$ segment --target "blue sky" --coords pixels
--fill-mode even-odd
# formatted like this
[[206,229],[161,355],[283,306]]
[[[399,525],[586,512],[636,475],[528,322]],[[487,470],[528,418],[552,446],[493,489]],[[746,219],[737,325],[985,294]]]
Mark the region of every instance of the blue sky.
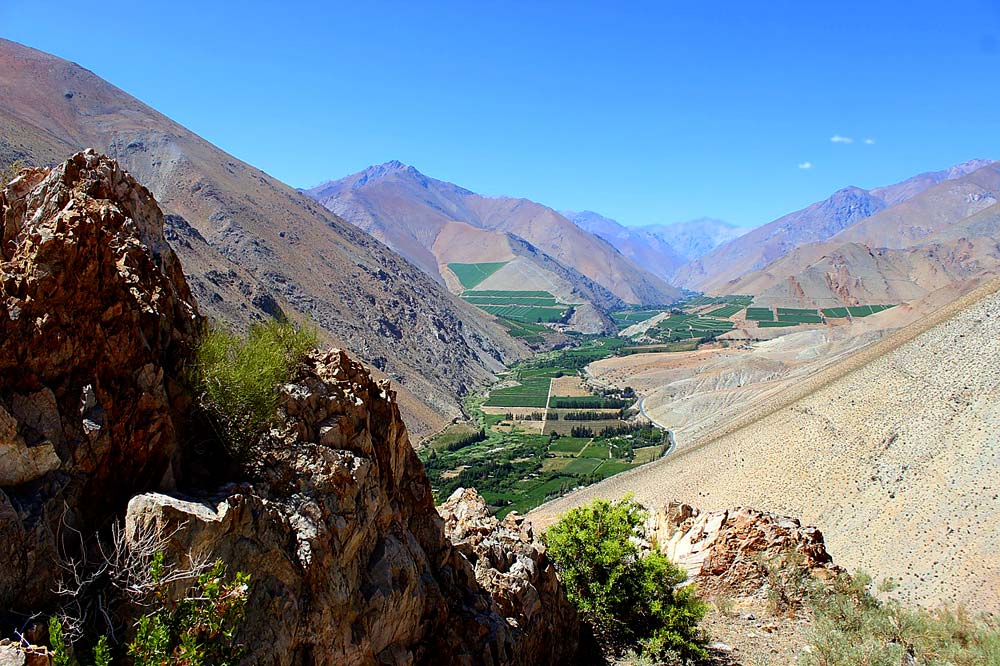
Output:
[[886,2],[468,2],[236,3],[3,0],[0,4],[0,35],[80,63],[242,159],[295,186],[308,186],[395,158],[484,194],[525,196],[560,209],[593,209],[629,225],[678,221],[706,215],[746,225],[763,223],[851,184],[870,188],[976,157],[1000,158],[1000,2],[985,0]]

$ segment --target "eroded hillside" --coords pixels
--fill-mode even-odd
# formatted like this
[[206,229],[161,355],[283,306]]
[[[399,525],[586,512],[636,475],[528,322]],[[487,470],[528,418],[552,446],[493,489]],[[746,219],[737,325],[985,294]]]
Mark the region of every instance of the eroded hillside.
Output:
[[1000,483],[995,472],[1000,461],[1000,375],[994,359],[1000,354],[1000,282],[994,281],[832,367],[796,383],[766,403],[738,417],[727,434],[690,443],[662,461],[593,486],[539,508],[531,516],[544,525],[556,514],[591,498],[632,494],[648,504],[678,497],[711,509],[742,504],[799,516],[823,530],[831,553],[845,567],[866,569],[881,577],[894,577],[902,581],[901,595],[910,601],[944,603],[961,600],[976,609],[1000,609],[1000,559],[992,546],[1000,537]]

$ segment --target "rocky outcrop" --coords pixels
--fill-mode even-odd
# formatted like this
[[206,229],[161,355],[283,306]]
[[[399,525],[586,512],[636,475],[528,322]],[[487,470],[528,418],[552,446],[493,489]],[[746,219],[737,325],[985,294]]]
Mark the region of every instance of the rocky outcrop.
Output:
[[842,571],[827,553],[821,532],[816,527],[804,526],[796,519],[746,508],[701,513],[687,504],[672,502],[650,515],[648,530],[650,538],[668,558],[686,571],[690,579],[708,594],[723,594],[729,596],[751,596],[762,590],[766,583],[766,573],[762,564],[771,561],[787,564],[787,555],[794,553],[799,565],[816,578],[827,579]]
[[278,443],[265,452],[263,481],[231,487],[209,501],[180,499],[160,494],[140,495],[129,504],[125,531],[137,540],[152,530],[164,537],[170,557],[183,561],[190,554],[209,552],[254,577],[243,634],[253,662],[273,664],[544,664],[564,662],[574,654],[576,622],[540,545],[532,539],[530,528],[514,518],[499,524],[487,515],[481,500],[474,513],[453,505],[444,511],[454,529],[456,512],[471,520],[452,533],[456,548],[447,540],[424,470],[411,446],[388,382],[376,383],[364,368],[338,349],[312,356],[298,379],[284,387],[285,426]]
[[52,170],[25,170],[0,193],[0,482],[0,609],[16,611],[46,599],[54,589],[59,532],[91,533],[136,492],[169,481],[170,462],[176,449],[176,415],[185,405],[175,382],[197,326],[196,311],[178,261],[163,237],[162,214],[151,194],[111,160],[91,152],[78,154]]
[[515,513],[508,514],[501,522],[490,514],[485,501],[474,489],[458,489],[438,510],[444,520],[445,532],[461,553],[474,564],[476,579],[491,595],[499,612],[504,616],[514,635],[516,646],[516,663],[558,663],[575,654],[579,633],[579,623],[575,609],[569,602],[557,576],[554,566],[547,558],[544,546],[534,538],[531,523]]
[[573,658],[575,634],[542,649],[538,643],[576,628],[553,572],[527,527],[511,518],[499,527],[488,555],[497,572],[487,572],[485,550],[473,566],[466,554],[477,551],[453,546],[435,509],[427,476],[410,443],[389,383],[375,381],[365,368],[338,350],[312,354],[292,382],[280,388],[281,419],[260,448],[253,480],[226,480],[227,464],[211,459],[210,430],[198,431],[198,410],[179,382],[200,322],[178,261],[163,237],[163,217],[150,194],[109,158],[83,152],[51,171],[28,170],[0,193],[3,230],[0,317],[0,624],[6,629],[33,613],[52,614],[59,560],[124,515],[124,541],[148,553],[151,542],[175,564],[202,556],[224,559],[230,570],[251,574],[250,596],[240,634],[248,664],[556,664]]

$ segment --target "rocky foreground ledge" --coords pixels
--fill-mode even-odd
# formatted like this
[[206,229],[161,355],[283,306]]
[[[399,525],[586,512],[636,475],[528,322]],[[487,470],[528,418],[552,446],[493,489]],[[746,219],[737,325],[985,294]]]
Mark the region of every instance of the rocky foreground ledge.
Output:
[[[50,170],[28,169],[0,192],[0,625],[4,636],[44,641],[38,620],[66,609],[66,596],[54,594],[60,585],[74,587],[67,561],[86,562],[103,553],[115,524],[124,550],[155,547],[181,568],[198,559],[221,558],[230,570],[250,573],[252,584],[239,639],[247,648],[244,664],[396,664],[537,665],[578,663],[579,620],[529,522],[513,514],[497,521],[476,491],[462,489],[435,509],[428,479],[409,441],[392,390],[341,350],[312,353],[292,381],[281,387],[282,419],[252,478],[239,475],[203,446],[211,437],[182,379],[203,323],[177,260],[163,236],[163,216],[151,194],[112,160],[88,150]],[[646,536],[686,568],[695,583],[752,593],[765,584],[751,564],[759,555],[796,550],[814,570],[833,570],[818,532],[785,518],[744,510],[704,515],[680,504],[654,513]],[[0,664],[49,663],[45,650],[0,641]],[[131,627],[140,608],[102,608],[119,627]]]
[[284,386],[284,417],[278,442],[266,451],[262,477],[248,480],[221,477],[206,491],[204,458],[194,457],[191,448],[205,440],[181,378],[201,323],[177,258],[164,239],[162,214],[151,194],[109,158],[86,151],[51,170],[27,169],[0,194],[3,239],[0,275],[0,602],[6,634],[23,629],[28,617],[56,612],[64,600],[53,594],[65,572],[56,564],[70,557],[84,558],[112,523],[124,519],[126,540],[134,544],[154,534],[169,558],[182,565],[194,555],[223,558],[231,571],[249,572],[253,580],[241,637],[248,650],[246,664],[568,664],[576,651],[577,621],[540,546],[511,537],[483,516],[485,534],[498,532],[494,571],[479,557],[476,566],[448,539],[423,468],[409,442],[392,390],[339,350],[313,354],[294,382]]

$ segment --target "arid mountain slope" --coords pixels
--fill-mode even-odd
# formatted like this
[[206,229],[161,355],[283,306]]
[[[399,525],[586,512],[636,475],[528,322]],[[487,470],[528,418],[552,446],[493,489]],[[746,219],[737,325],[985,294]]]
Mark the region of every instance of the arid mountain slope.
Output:
[[489,381],[504,362],[520,357],[523,348],[477,310],[459,301],[398,255],[300,193],[226,153],[79,66],[9,41],[0,40],[0,131],[7,154],[28,156],[40,164],[57,161],[60,151],[93,147],[114,157],[153,193],[174,222],[170,226],[187,242],[176,245],[192,286],[207,314],[241,326],[272,312],[276,303],[293,318],[315,320],[328,340],[344,346],[397,381],[406,415],[415,433],[426,432],[460,411],[455,397]]
[[397,250],[431,275],[441,279],[444,265],[451,262],[467,263],[508,260],[511,252],[508,234],[524,240],[545,254],[602,286],[619,298],[630,303],[660,303],[673,301],[679,292],[659,278],[642,269],[606,242],[586,232],[552,209],[528,200],[505,197],[484,197],[453,184],[428,177],[411,167],[395,161],[367,168],[359,173],[309,189],[305,192],[335,213],[351,221]]
[[803,245],[824,241],[883,210],[898,206],[944,181],[960,179],[990,164],[983,160],[972,160],[943,171],[921,174],[895,185],[867,190],[855,187],[844,188],[825,200],[785,216],[722,245],[701,259],[692,262],[678,272],[677,282],[680,286],[712,292],[724,292],[734,288],[731,282],[751,272],[760,270]]
[[896,206],[883,210],[822,242],[803,245],[759,271],[753,272],[726,286],[740,293],[758,294],[760,303],[781,305],[830,306],[859,303],[894,303],[919,297],[950,282],[967,279],[979,274],[995,273],[1000,265],[1000,233],[1000,163],[994,163],[962,177],[943,182]]
[[953,603],[959,599],[974,609],[1000,611],[1000,557],[993,546],[1000,540],[1000,478],[996,473],[1000,460],[1000,372],[994,360],[1000,353],[1000,280],[995,280],[950,305],[777,395],[768,406],[735,420],[728,433],[683,447],[665,460],[619,476],[539,508],[532,516],[543,525],[559,512],[597,496],[611,497],[633,492],[639,501],[656,504],[672,498],[695,501],[708,508],[748,505],[796,515],[824,531],[830,553],[842,566],[866,569],[881,578],[893,576],[901,582],[900,596],[918,602]]

